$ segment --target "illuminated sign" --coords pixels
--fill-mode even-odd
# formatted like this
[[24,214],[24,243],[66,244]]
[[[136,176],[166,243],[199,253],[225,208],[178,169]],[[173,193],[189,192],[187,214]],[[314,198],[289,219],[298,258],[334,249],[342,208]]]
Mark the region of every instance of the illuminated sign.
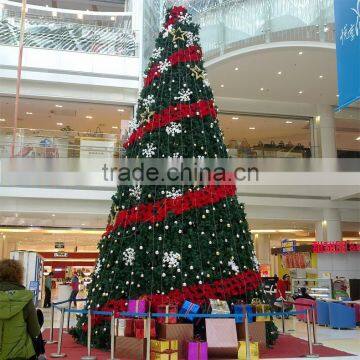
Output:
[[348,252],[360,252],[360,244],[356,243],[352,243],[345,241],[338,241],[334,242],[314,242],[312,245],[312,251],[315,253],[327,253],[340,254],[344,254]]
[[285,239],[281,241],[282,249],[282,253],[290,253],[295,252],[296,246],[296,242],[295,240],[291,240]]

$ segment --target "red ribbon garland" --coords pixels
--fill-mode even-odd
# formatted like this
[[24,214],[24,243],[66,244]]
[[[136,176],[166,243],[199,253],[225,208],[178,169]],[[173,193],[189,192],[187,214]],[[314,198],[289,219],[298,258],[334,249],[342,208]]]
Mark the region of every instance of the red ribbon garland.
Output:
[[187,11],[185,7],[180,6],[178,7],[174,6],[171,11],[170,15],[167,21],[164,25],[165,28],[167,28],[171,25],[172,25],[177,21],[179,16],[181,15],[185,15],[185,14]]
[[209,115],[215,118],[217,114],[214,104],[214,100],[202,100],[195,103],[189,104],[184,103],[180,103],[175,106],[171,105],[157,114],[154,114],[152,120],[136,130],[132,133],[124,145],[124,148],[127,148],[131,145],[137,140],[140,140],[145,134],[153,131],[156,129],[166,126],[172,122],[179,122],[184,119],[190,117],[199,116],[202,120],[205,116]]
[[[174,66],[182,62],[184,63],[192,61],[196,62],[201,60],[202,56],[202,51],[200,47],[196,45],[192,45],[185,49],[181,49],[169,56],[167,60]],[[161,74],[159,70],[159,64],[153,64],[144,80],[144,88],[148,86],[152,83],[155,78],[160,77]]]
[[216,203],[229,196],[234,196],[236,193],[236,185],[208,185],[197,191],[188,191],[183,195],[174,199],[170,198],[164,198],[153,203],[147,204],[140,204],[134,207],[118,212],[113,226],[109,225],[106,230],[104,236],[108,235],[110,232],[119,227],[126,228],[136,223],[150,222],[151,223],[159,222],[165,219],[170,212],[176,215],[180,215],[185,212],[195,208],[199,208]]

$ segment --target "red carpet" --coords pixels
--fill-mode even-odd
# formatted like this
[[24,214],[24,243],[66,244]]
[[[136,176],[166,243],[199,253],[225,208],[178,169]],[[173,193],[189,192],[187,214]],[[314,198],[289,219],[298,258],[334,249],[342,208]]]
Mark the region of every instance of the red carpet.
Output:
[[[297,358],[302,357],[307,353],[308,349],[307,342],[298,338],[288,335],[280,335],[276,345],[273,349],[261,348],[260,351],[260,359],[283,358]],[[66,354],[68,359],[77,360],[88,353],[86,347],[85,347],[75,343],[70,335],[64,333],[63,340],[62,353]],[[314,346],[314,353],[318,354],[322,357],[353,356],[353,355],[345,352],[339,351],[335,349],[323,346]],[[96,356],[98,360],[107,360],[110,356],[109,352],[104,352],[96,349],[92,349],[92,355]],[[46,354],[50,360],[50,353],[57,353],[57,344],[51,344],[53,345],[46,344]],[[47,329],[44,333],[44,339],[49,339],[49,332]],[[55,337],[57,340],[57,331],[55,328]]]
[[[298,338],[290,335],[280,335],[274,348],[273,349],[265,348],[265,347],[260,349],[260,359],[283,358],[297,358],[304,357],[304,355],[308,354],[308,345],[307,341]],[[321,357],[351,356],[355,355],[351,354],[331,348],[323,346],[313,346],[313,352]]]

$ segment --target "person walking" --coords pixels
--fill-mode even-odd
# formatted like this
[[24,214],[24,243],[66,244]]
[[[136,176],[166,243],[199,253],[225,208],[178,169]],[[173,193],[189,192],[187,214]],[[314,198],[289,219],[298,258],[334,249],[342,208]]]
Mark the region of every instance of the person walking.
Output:
[[46,276],[45,281],[45,293],[44,308],[47,308],[51,307],[51,298],[52,280],[53,272],[51,272]]
[[23,268],[19,261],[13,260],[1,260],[0,263],[0,360],[18,359],[35,360],[36,356],[33,344],[37,341],[40,334],[40,328],[37,315],[33,301],[33,293],[22,286],[23,276]]
[[75,272],[72,277],[71,282],[72,291],[70,297],[70,306],[73,301],[76,308],[77,305],[76,298],[79,291],[79,279],[77,273]]

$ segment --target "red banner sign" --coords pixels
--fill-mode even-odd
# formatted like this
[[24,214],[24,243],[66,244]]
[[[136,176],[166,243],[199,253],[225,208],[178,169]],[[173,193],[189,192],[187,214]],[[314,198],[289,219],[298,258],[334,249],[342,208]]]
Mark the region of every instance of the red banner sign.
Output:
[[352,243],[345,241],[338,241],[334,242],[314,242],[312,245],[312,251],[315,253],[324,253],[343,254],[349,252],[359,252],[360,250],[360,244],[358,243]]

